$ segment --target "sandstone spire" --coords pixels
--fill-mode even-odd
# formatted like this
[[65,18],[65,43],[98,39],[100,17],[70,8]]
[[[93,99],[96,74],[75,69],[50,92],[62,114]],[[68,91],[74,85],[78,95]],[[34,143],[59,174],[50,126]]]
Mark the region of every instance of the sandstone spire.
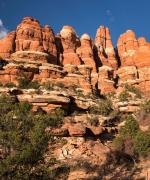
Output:
[[104,27],[105,26],[100,26],[97,31],[95,40],[95,44],[97,51],[98,60],[96,61],[101,61],[102,65],[106,65],[114,68],[115,70],[117,67],[117,61],[114,48],[112,42],[109,29]]
[[68,64],[79,65],[81,64],[81,60],[80,59],[76,53],[76,50],[79,44],[79,39],[77,37],[75,30],[74,31],[73,27],[69,26],[64,26],[60,32],[60,37],[63,49],[62,60],[61,58],[60,63],[63,65]]
[[78,48],[78,53],[82,60],[85,65],[88,65],[92,67],[93,68],[93,72],[96,72],[96,64],[94,58],[92,43],[92,41],[89,35],[87,34],[83,34],[80,39],[81,45],[79,49]]

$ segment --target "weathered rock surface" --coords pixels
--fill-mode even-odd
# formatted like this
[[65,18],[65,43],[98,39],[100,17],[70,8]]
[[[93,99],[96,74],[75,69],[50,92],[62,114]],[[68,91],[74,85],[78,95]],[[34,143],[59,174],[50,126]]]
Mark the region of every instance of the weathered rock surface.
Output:
[[76,65],[80,65],[81,63],[81,61],[79,57],[76,52],[76,50],[79,45],[79,39],[77,37],[75,30],[70,26],[64,26],[60,32],[60,39],[62,46],[62,53],[61,57],[60,62],[62,65],[69,64]]
[[115,69],[117,68],[117,60],[114,48],[112,44],[112,42],[109,29],[104,27],[105,26],[100,26],[97,31],[95,40],[95,44],[97,53],[97,63],[100,64],[104,65],[109,66]]
[[[121,66],[118,70],[119,82],[119,86],[123,83],[128,83],[131,85],[135,85],[146,95],[148,95],[150,91],[149,85],[150,80],[149,71],[150,63],[149,59],[150,55],[150,48],[149,43],[146,42],[145,38],[142,37],[137,39],[135,34],[133,31],[129,30],[127,32],[123,34],[119,37],[117,47],[120,60]],[[145,76],[147,73],[147,77]]]
[[[109,29],[102,26],[99,27],[97,31],[95,41],[92,40],[88,34],[83,34],[80,39],[72,26],[64,26],[59,34],[55,35],[52,29],[46,24],[43,28],[36,19],[29,17],[25,17],[17,27],[16,31],[10,33],[4,38],[0,40],[0,56],[8,63],[12,62],[17,65],[6,65],[1,59],[0,64],[1,64],[0,75],[0,80],[3,84],[11,82],[16,83],[16,81],[18,74],[25,73],[29,75],[31,80],[37,80],[42,82],[51,81],[52,79],[56,79],[56,81],[62,81],[67,87],[74,84],[82,87],[84,91],[89,92],[95,91],[96,93],[107,94],[119,88],[123,88],[126,83],[135,86],[141,90],[145,95],[149,96],[150,92],[150,43],[148,43],[144,37],[137,38],[134,32],[131,29],[119,36],[116,50],[113,46]],[[24,70],[20,70],[20,66],[16,64],[36,66],[36,72],[31,71],[31,68]],[[51,64],[59,65],[57,67],[51,66]],[[63,66],[62,69],[58,67]]]
[[96,63],[94,59],[93,47],[92,46],[92,41],[88,34],[84,34],[84,36],[83,34],[80,40],[81,41],[81,45],[78,49],[78,51],[77,51],[84,64],[92,67],[93,72],[96,72],[97,70]]
[[7,36],[0,40],[0,56],[5,59],[5,58],[9,58],[11,54],[15,52],[15,42],[16,32],[10,32]]

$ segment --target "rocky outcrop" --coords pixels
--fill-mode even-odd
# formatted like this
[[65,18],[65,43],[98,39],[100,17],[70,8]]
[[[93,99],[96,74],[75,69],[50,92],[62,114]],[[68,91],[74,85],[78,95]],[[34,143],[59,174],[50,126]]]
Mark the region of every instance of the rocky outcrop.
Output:
[[[133,85],[140,89],[145,95],[149,95],[150,89],[149,87],[150,83],[150,43],[148,43],[144,37],[137,38],[134,32],[131,29],[119,36],[116,50],[113,46],[109,29],[102,26],[99,27],[97,31],[95,41],[92,40],[88,34],[83,34],[80,39],[72,26],[64,26],[59,34],[55,35],[52,29],[46,24],[43,28],[36,19],[29,17],[25,17],[17,27],[16,31],[10,33],[0,41],[0,57],[6,61],[6,64],[1,60],[0,79],[1,83],[10,82],[16,83],[17,75],[20,74],[20,65],[25,66],[28,64],[30,66],[36,66],[36,72],[30,72],[30,69],[26,71],[32,75],[32,80],[37,80],[43,82],[49,81],[53,79],[60,82],[63,82],[67,87],[71,85],[78,85],[83,88],[87,92],[91,92],[95,91],[96,93],[107,94],[112,91],[116,91],[117,88],[123,88],[126,83]],[[12,62],[15,64],[11,68],[11,64],[5,67],[5,65]],[[53,67],[54,64],[59,66]]]
[[81,64],[81,60],[80,59],[76,52],[76,50],[79,45],[79,43],[80,43],[78,38],[77,37],[75,30],[70,26],[64,26],[60,32],[60,39],[62,47],[62,53],[60,60],[60,64],[64,65],[69,64],[75,65],[79,65]]
[[21,23],[22,24],[19,24],[16,30],[16,41],[15,39],[16,45],[16,51],[30,51],[41,52],[45,52],[49,54],[50,56],[50,62],[54,64],[57,64],[57,52],[55,43],[55,39],[54,34],[51,28],[48,26],[46,25],[43,29],[40,24],[37,20],[29,17],[25,17]]
[[114,71],[111,67],[105,66],[103,66],[99,68],[98,79],[98,89],[99,89],[101,94],[107,94],[113,92],[115,92],[115,82],[113,81],[114,75]]
[[112,44],[112,42],[109,29],[104,27],[105,26],[100,26],[97,31],[95,41],[95,47],[97,54],[97,62],[100,66],[100,64],[104,65],[109,66],[115,69],[117,68],[117,60],[114,48]]
[[15,41],[16,33],[14,32],[10,32],[7,36],[0,40],[0,56],[5,59],[5,58],[9,58],[11,55],[11,54],[15,52]]
[[[119,77],[119,82],[118,86],[120,86],[123,84],[127,83],[131,85],[135,85],[146,95],[148,95],[150,91],[149,85],[150,83],[149,73],[150,65],[149,56],[150,58],[150,48],[149,43],[146,42],[145,38],[142,37],[137,39],[135,34],[133,31],[129,30],[127,32],[121,35],[118,41],[117,48],[118,46],[118,52],[120,60],[121,67],[119,68],[117,72]],[[144,75],[148,74],[147,75],[147,76]]]
[[96,63],[94,59],[93,47],[92,46],[92,41],[88,34],[84,34],[83,36],[82,34],[81,40],[80,38],[81,44],[80,48],[78,48],[78,53],[84,64],[92,67],[93,72],[96,72],[97,70]]

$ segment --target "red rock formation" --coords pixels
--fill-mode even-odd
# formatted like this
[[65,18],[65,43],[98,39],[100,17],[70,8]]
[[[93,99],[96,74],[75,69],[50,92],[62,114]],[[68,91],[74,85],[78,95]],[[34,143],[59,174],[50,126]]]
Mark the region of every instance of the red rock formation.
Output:
[[133,31],[129,30],[127,32],[121,35],[119,39],[117,44],[119,57],[120,57],[121,66],[118,71],[119,79],[119,85],[127,83],[131,85],[136,85],[143,93],[148,94],[149,94],[150,90],[149,86],[150,80],[149,71],[150,73],[150,60],[149,62],[150,56],[150,48],[149,43],[146,42],[145,38],[142,37],[138,39],[137,40],[135,34]]
[[115,70],[117,67],[117,61],[114,48],[112,44],[112,42],[110,34],[109,29],[104,27],[105,26],[100,26],[97,31],[95,41],[95,43],[97,51],[98,59],[97,61],[101,61],[102,65],[106,65],[110,67],[113,67]]
[[53,30],[47,25],[42,29],[42,35],[43,45],[44,51],[48,53],[49,55],[50,53],[50,58],[52,63],[55,64],[57,64],[57,51],[55,42],[55,38]]
[[76,33],[74,29],[72,27],[68,26],[64,26],[60,32],[61,40],[63,51],[62,59],[60,59],[60,63],[63,65],[67,64],[80,65],[81,63],[81,61],[79,57],[76,53],[76,50],[79,45],[79,41],[76,35]]
[[84,64],[92,67],[93,68],[93,72],[96,72],[97,71],[96,67],[96,63],[95,63],[93,51],[92,47],[92,43],[91,39],[88,34],[84,34],[84,36],[83,34],[80,40],[81,41],[81,45],[79,49],[78,48],[78,53],[82,60]]
[[26,17],[22,20],[21,24],[18,25],[16,31],[16,51],[28,51],[26,50],[33,51],[37,51],[44,52],[44,50],[42,42],[42,35],[40,23],[36,20],[30,17]]
[[[144,37],[137,38],[133,31],[129,30],[121,35],[118,40],[117,47],[118,55],[113,46],[110,34],[109,29],[102,26],[99,27],[97,31],[95,41],[90,38],[88,34],[84,34],[79,40],[74,29],[69,26],[64,26],[58,35],[55,36],[52,29],[47,25],[45,27],[41,27],[40,23],[36,20],[30,17],[25,17],[18,26],[15,32],[10,33],[0,41],[0,57],[8,62],[8,66],[3,67],[3,60],[1,60],[0,81],[4,84],[8,82],[17,83],[17,77],[19,73],[25,73],[17,63],[19,62],[21,66],[36,66],[36,73],[29,70],[27,70],[29,75],[31,74],[33,79],[43,82],[54,78],[57,81],[62,81],[68,87],[72,85],[80,85],[86,92],[90,92],[100,90],[102,95],[115,90],[114,85],[114,77],[110,77],[110,74],[114,73],[118,75],[118,87],[123,87],[126,83],[134,85],[147,95],[150,93],[150,50],[150,43],[148,43]],[[57,66],[50,65],[52,64],[63,65],[64,67]],[[12,60],[15,65],[10,64]]]
[[12,52],[13,53],[15,50],[15,39],[16,33],[14,32],[10,32],[6,37],[0,40],[0,56],[5,59],[5,58],[9,58]]
[[113,80],[113,75],[114,77],[113,73],[113,69],[107,66],[103,66],[99,68],[98,79],[98,89],[99,89],[101,94],[107,94],[115,91],[115,89],[114,84],[115,84]]
[[138,42],[137,40],[134,32],[130,30],[127,31],[127,32],[121,35],[120,36],[118,40],[117,46],[118,50],[118,54],[121,60],[121,66],[132,66],[134,65],[133,56],[135,52],[138,47]]
[[16,31],[16,51],[32,51],[45,52],[49,54],[50,56],[50,62],[54,64],[57,64],[57,52],[55,43],[55,39],[54,34],[51,28],[48,28],[50,27],[46,25],[44,28],[41,27],[39,22],[36,20],[30,17],[25,17],[21,23],[17,28]]

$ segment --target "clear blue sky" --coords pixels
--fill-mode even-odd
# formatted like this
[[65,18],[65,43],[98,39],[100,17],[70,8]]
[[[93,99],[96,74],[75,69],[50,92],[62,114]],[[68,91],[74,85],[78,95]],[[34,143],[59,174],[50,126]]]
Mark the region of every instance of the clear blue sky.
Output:
[[[137,36],[145,36],[149,42],[150,40],[150,0],[0,0],[0,28],[4,30],[8,29],[10,31],[14,30],[18,24],[24,16],[31,16],[38,19],[42,25],[49,24],[53,29],[55,33],[59,32],[63,25],[70,25],[74,27],[78,35],[81,35],[86,32],[94,39],[96,31],[99,25],[104,25],[109,27],[111,31],[112,38],[114,43],[115,44],[120,34],[128,29],[132,29],[136,32]],[[4,26],[1,25],[1,21],[3,22]]]

